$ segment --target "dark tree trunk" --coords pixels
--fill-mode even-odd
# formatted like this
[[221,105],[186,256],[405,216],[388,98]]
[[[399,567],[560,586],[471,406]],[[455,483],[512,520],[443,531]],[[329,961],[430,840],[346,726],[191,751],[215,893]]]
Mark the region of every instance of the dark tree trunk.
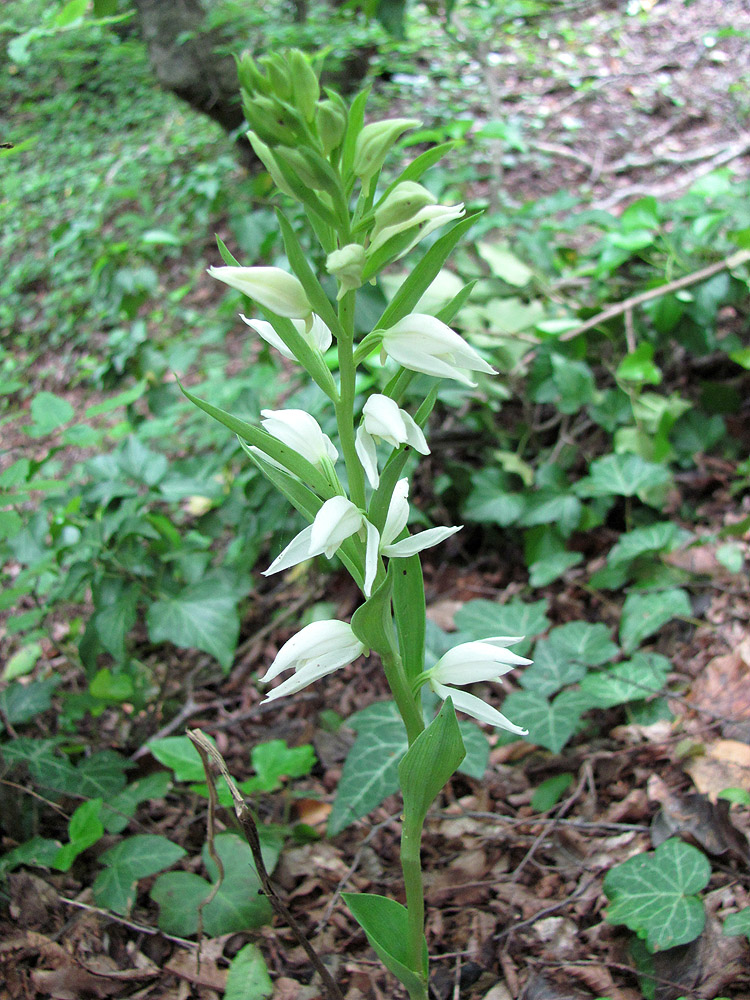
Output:
[[[152,67],[159,83],[187,102],[192,108],[209,116],[229,132],[241,127],[244,119],[239,93],[239,86],[235,62],[231,55],[219,55],[216,50],[224,40],[216,32],[202,31],[205,13],[200,0],[133,0],[140,19],[142,36],[147,46]],[[252,151],[243,136],[240,141],[242,157],[246,162],[252,161]],[[180,41],[180,35],[190,35],[186,41]]]
[[[222,55],[217,52],[228,41],[219,32],[204,30],[205,10],[201,0],[132,0],[139,16],[142,37],[148,49],[150,62],[159,83],[182,98],[194,109],[209,116],[229,132],[240,128],[244,120],[235,61],[231,55]],[[351,92],[357,89],[367,71],[371,50],[366,47],[352,51],[332,75],[324,74],[324,83],[344,92]],[[243,134],[238,140],[238,149],[243,163],[248,166],[258,162]],[[305,18],[307,0],[295,0],[297,17]],[[345,0],[331,0],[333,8]]]

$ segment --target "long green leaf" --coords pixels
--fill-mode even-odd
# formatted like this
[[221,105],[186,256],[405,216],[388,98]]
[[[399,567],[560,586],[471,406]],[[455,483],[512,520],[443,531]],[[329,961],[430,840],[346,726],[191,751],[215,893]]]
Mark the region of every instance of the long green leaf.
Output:
[[221,423],[242,439],[258,447],[272,458],[288,468],[294,467],[295,471],[321,495],[328,499],[335,493],[320,471],[303,457],[263,430],[190,393],[180,384],[181,391],[188,399],[205,412]]
[[303,287],[314,312],[326,323],[331,331],[339,338],[343,333],[336,312],[316,276],[311,268],[291,225],[281,212],[276,211],[283,238],[286,254],[293,271]]
[[381,316],[375,328],[387,329],[412,311],[414,307],[440,271],[446,260],[460,239],[475,223],[480,213],[475,213],[459,222],[433,244],[398,290],[393,299]]

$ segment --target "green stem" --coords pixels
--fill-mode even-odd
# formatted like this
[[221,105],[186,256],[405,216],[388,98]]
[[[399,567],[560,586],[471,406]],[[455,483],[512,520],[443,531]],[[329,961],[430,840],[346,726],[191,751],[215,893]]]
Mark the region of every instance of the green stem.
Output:
[[354,408],[356,371],[353,356],[354,318],[354,293],[350,291],[343,296],[339,305],[339,319],[343,336],[339,337],[337,343],[340,379],[340,393],[336,408],[336,414],[339,434],[348,476],[351,500],[363,510],[366,504],[364,471],[355,449]]
[[[420,853],[422,828],[405,823],[402,830],[400,857],[404,880],[409,932],[408,947],[409,967],[422,978],[423,964],[424,920],[424,895]],[[416,988],[410,991],[411,1000],[426,1000],[428,993],[426,976],[422,989]]]
[[419,702],[412,692],[405,675],[400,655],[394,648],[387,651],[376,650],[380,656],[389,686],[405,726],[409,745],[414,741],[424,729],[424,722]]

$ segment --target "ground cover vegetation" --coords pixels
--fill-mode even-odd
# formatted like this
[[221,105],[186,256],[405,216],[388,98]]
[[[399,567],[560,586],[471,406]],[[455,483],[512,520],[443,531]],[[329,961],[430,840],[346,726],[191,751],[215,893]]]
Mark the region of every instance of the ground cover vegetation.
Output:
[[[747,409],[750,229],[746,88],[740,51],[750,26],[738,5],[666,2],[614,10],[593,5],[470,4],[409,14],[403,43],[346,14],[336,48],[377,42],[370,117],[419,117],[424,125],[404,137],[404,158],[433,142],[455,144],[422,179],[438,201],[484,210],[418,306],[434,315],[473,285],[452,324],[501,374],[472,388],[441,382],[431,420],[431,450],[411,488],[422,525],[466,524],[425,571],[429,600],[428,667],[450,647],[491,634],[526,635],[518,651],[535,661],[511,681],[501,710],[530,733],[526,739],[462,723],[467,757],[440,808],[429,815],[424,854],[435,996],[668,998],[748,995],[748,597],[746,567],[750,479]],[[1,434],[2,678],[0,725],[3,902],[10,945],[0,952],[11,995],[170,995],[170,990],[241,997],[318,995],[303,951],[281,948],[250,852],[226,813],[222,830],[206,843],[207,784],[185,725],[209,732],[260,814],[264,860],[350,996],[394,994],[334,895],[397,885],[398,769],[407,737],[382,684],[360,667],[294,697],[292,707],[262,706],[254,683],[298,623],[352,615],[357,598],[327,559],[296,568],[276,585],[254,568],[300,530],[232,436],[188,403],[174,378],[238,417],[256,421],[261,408],[304,408],[331,430],[313,391],[236,318],[250,303],[212,287],[204,268],[220,262],[215,233],[244,265],[288,266],[265,172],[246,173],[220,129],[155,88],[139,35],[108,23],[48,25],[45,5],[18,0],[3,7],[5,133],[15,148],[2,150]],[[360,337],[369,331],[406,276],[399,263],[363,295],[355,322]],[[680,29],[685,54],[671,69],[662,44]],[[434,380],[423,374],[406,391],[403,406],[424,398]],[[293,18],[274,8],[278,33],[293,42]],[[304,250],[324,273],[297,215],[294,228]],[[380,364],[372,358],[361,391],[379,384]],[[238,9],[218,4],[213,18],[230,24]]]

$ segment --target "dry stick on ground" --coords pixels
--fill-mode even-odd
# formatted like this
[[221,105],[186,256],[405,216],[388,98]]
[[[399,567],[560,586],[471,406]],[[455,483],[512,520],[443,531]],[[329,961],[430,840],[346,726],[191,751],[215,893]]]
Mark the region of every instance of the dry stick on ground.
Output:
[[343,994],[286,905],[277,894],[263,862],[258,831],[251,813],[230,774],[222,756],[200,730],[188,730],[187,734],[201,756],[209,786],[213,783],[213,776],[208,764],[209,757],[217,765],[226,782],[233,800],[235,812],[245,838],[251,850],[258,875],[269,902],[278,915],[288,924],[316,970],[320,976],[330,1000],[344,1000]]
[[[651,289],[611,306],[572,329],[561,334],[557,339],[561,341],[571,340],[590,329],[600,325],[619,315],[626,313],[647,302],[703,281],[724,270],[730,270],[750,261],[750,250],[740,250],[716,263],[663,285]],[[522,360],[521,364],[525,365],[534,359],[536,351],[530,351]]]

